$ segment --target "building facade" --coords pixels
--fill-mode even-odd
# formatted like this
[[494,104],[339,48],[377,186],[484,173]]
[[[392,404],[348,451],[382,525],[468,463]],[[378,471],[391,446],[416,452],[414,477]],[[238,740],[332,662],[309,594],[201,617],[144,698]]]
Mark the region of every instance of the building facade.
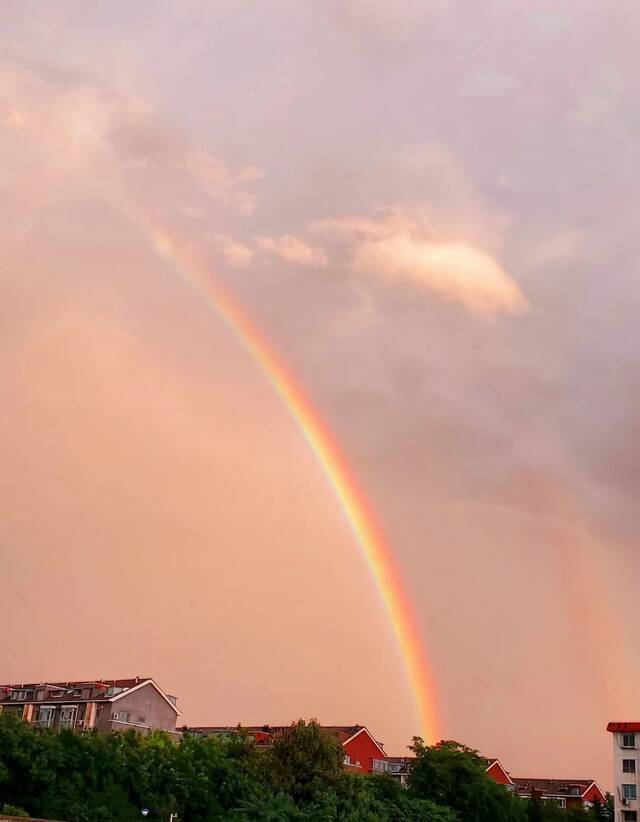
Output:
[[13,714],[30,724],[61,730],[85,731],[94,730],[105,733],[128,730],[146,734],[153,730],[163,730],[177,738],[176,723],[180,713],[176,705],[176,698],[164,693],[152,678],[136,678],[89,681],[46,682],[13,684],[0,687],[0,713]]
[[601,804],[605,804],[606,796],[594,779],[544,779],[511,777],[517,795],[524,799],[529,799],[535,796],[544,802],[552,803],[566,810],[580,810],[590,808],[596,800]]
[[509,774],[505,769],[497,758],[488,758],[484,757],[483,761],[485,765],[487,775],[495,782],[506,787],[511,790],[515,789],[514,783]]
[[[374,759],[372,765],[372,773],[387,773],[399,781],[401,785],[406,786],[415,758],[412,756],[404,756],[400,757],[384,756],[386,757]],[[487,775],[495,782],[505,786],[510,789],[514,789],[514,785],[508,773],[503,767],[498,759],[482,757],[482,760],[485,766]]]
[[640,786],[638,773],[639,769],[640,722],[610,722],[606,730],[612,734],[613,750],[613,773],[615,816],[616,822],[636,822],[640,817]]

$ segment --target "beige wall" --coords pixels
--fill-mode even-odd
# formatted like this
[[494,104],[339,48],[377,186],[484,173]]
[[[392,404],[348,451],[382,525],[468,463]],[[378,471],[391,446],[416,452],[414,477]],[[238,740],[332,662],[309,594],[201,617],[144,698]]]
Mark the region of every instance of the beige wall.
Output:
[[[128,694],[115,702],[102,704],[96,722],[96,728],[101,731],[122,730],[139,725],[149,726],[153,729],[160,729],[170,731],[175,731],[177,715],[173,709],[150,683],[132,693]],[[128,712],[131,725],[121,724],[112,725],[112,715],[120,712]]]

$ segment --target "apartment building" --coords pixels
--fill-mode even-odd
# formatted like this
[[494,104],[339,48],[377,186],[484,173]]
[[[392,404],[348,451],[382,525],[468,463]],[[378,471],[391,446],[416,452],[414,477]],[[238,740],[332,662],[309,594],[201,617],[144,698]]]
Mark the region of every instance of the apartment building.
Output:
[[640,816],[640,806],[639,802],[640,788],[638,772],[639,770],[640,722],[610,722],[606,730],[612,734],[613,750],[613,767],[615,818],[616,822],[637,822]]
[[590,808],[596,800],[603,804],[607,798],[594,779],[548,779],[511,777],[517,795],[524,799],[529,799],[534,796],[545,802],[549,802],[568,810],[578,810]]
[[177,718],[181,715],[176,705],[176,698],[165,693],[151,677],[136,677],[125,679],[115,679],[11,684],[0,687],[0,713],[13,714],[27,722],[44,727],[77,731],[94,730],[105,733],[128,730],[146,734],[153,730],[163,730],[178,738],[176,727]]

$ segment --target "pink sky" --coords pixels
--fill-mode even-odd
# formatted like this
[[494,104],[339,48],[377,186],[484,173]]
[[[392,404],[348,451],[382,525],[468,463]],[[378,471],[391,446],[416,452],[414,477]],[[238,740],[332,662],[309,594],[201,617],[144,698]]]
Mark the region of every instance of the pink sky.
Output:
[[515,775],[610,779],[608,721],[636,719],[639,629],[634,606],[640,573],[636,544],[639,480],[636,225],[639,114],[634,93],[639,11],[606,8],[595,0],[441,2],[166,0],[154,3],[6,0],[0,37],[1,397],[0,554],[8,629],[0,656],[3,681],[150,675],[179,698],[186,723],[279,723],[313,715],[326,723],[364,723],[397,755],[420,728],[398,649],[368,568],[315,458],[266,380],[213,311],[160,257],[130,215],[143,213],[193,247],[271,339],[330,428],[376,511],[405,581],[433,672],[443,733],[500,758]]

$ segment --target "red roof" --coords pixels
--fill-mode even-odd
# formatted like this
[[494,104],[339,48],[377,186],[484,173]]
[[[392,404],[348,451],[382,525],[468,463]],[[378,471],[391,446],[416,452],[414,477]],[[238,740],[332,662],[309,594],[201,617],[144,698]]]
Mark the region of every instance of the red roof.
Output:
[[518,793],[527,793],[535,791],[546,795],[557,796],[568,796],[572,795],[571,789],[575,789],[574,796],[582,797],[592,785],[596,784],[594,779],[551,779],[529,778],[513,777],[512,780],[516,787]]
[[63,689],[70,688],[79,688],[93,686],[98,688],[107,687],[117,687],[130,688],[150,678],[151,677],[134,677],[136,678],[116,679],[88,680],[72,681],[52,681],[32,683],[23,683],[0,686],[4,690],[35,690],[47,686],[51,688]]
[[607,726],[607,731],[612,733],[617,732],[640,732],[640,722],[609,722]]

